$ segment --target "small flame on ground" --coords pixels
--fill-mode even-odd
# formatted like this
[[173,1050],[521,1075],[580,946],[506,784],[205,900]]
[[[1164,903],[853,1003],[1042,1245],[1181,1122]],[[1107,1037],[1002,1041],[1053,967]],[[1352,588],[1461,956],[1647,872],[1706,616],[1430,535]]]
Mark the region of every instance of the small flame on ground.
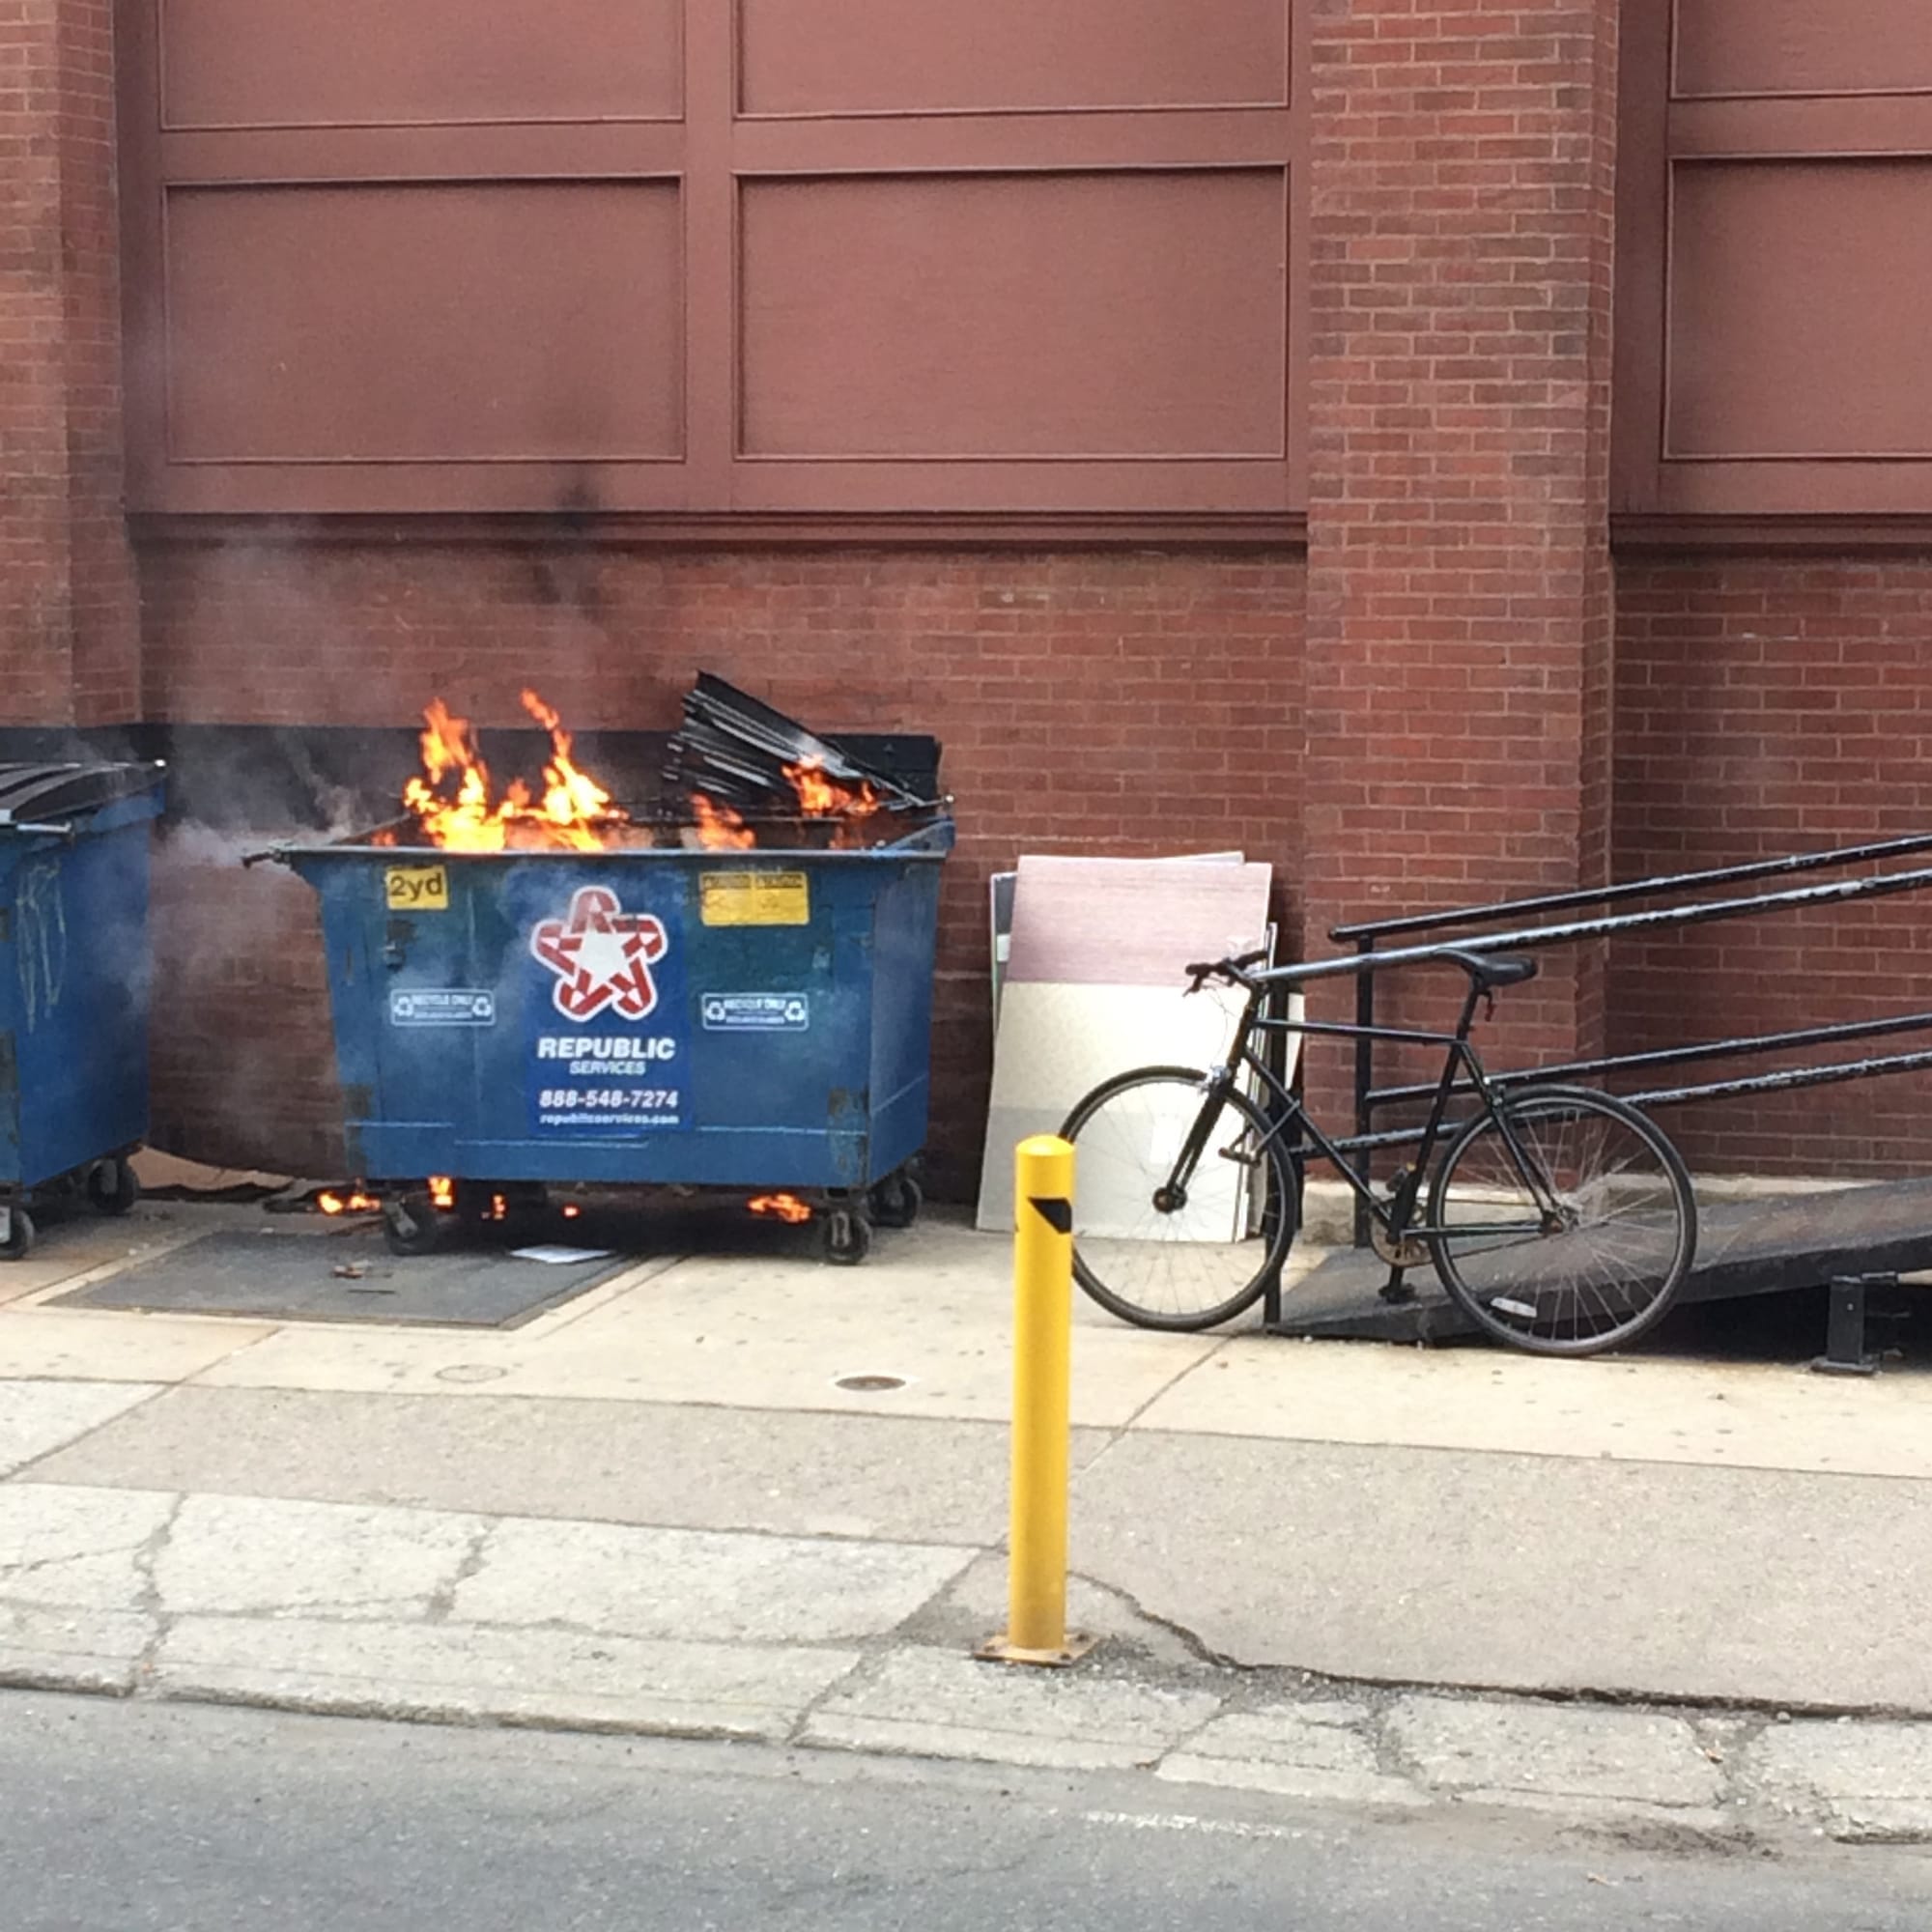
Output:
[[500,1222],[507,1217],[507,1199],[500,1193],[492,1194],[490,1210],[487,1218],[495,1222]]
[[871,783],[862,781],[855,784],[831,779],[817,760],[810,759],[781,767],[796,793],[803,814],[809,817],[865,817],[880,810],[882,803]]
[[315,1206],[324,1215],[337,1216],[347,1213],[363,1213],[380,1211],[382,1204],[378,1198],[358,1190],[353,1190],[344,1195],[333,1190],[324,1190],[315,1197]]
[[754,1214],[774,1217],[792,1224],[804,1223],[811,1218],[812,1210],[809,1205],[786,1192],[754,1197],[747,1203],[749,1211]]
[[440,1211],[452,1211],[456,1206],[454,1178],[446,1176],[433,1176],[428,1178],[428,1189],[432,1205]]
[[747,849],[755,846],[756,835],[731,808],[717,804],[702,792],[693,792],[692,803],[699,842],[705,849]]
[[582,1210],[579,1204],[567,1203],[562,1206],[561,1213],[564,1219],[574,1219],[579,1217]]

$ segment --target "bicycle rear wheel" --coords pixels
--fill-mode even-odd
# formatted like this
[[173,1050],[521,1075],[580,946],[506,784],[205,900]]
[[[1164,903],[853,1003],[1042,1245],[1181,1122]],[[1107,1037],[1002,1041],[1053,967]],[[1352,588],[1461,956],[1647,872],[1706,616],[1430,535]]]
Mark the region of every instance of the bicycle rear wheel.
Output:
[[[1108,1311],[1137,1326],[1179,1331],[1203,1330],[1234,1318],[1258,1299],[1284,1259],[1295,1231],[1295,1198],[1290,1167],[1258,1105],[1236,1091],[1214,1103],[1205,1072],[1178,1067],[1147,1067],[1120,1075],[1096,1088],[1075,1106],[1061,1133],[1077,1147],[1073,1268],[1082,1288]],[[1179,1195],[1172,1187],[1175,1168],[1192,1128],[1208,1106],[1215,1110],[1197,1168]]]
[[1517,1348],[1545,1354],[1580,1356],[1630,1344],[1662,1319],[1691,1263],[1696,1237],[1696,1208],[1688,1173],[1671,1143],[1646,1117],[1627,1104],[1584,1089],[1522,1088],[1496,1106],[1518,1147],[1512,1148],[1493,1114],[1479,1117],[1463,1129],[1444,1154],[1433,1186],[1427,1238],[1443,1288],[1483,1331]]

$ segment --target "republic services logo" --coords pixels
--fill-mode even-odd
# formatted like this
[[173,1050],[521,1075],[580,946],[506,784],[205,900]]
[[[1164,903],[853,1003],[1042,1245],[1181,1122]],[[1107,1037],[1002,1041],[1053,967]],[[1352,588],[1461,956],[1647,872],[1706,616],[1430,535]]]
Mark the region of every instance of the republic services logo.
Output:
[[649,964],[665,956],[668,938],[661,921],[648,913],[624,913],[616,895],[606,888],[581,887],[572,897],[566,918],[541,921],[531,930],[530,950],[534,957],[557,977],[553,996],[556,1009],[573,1020],[588,1020],[611,1005],[625,1018],[639,1019],[651,1013],[659,1000]]

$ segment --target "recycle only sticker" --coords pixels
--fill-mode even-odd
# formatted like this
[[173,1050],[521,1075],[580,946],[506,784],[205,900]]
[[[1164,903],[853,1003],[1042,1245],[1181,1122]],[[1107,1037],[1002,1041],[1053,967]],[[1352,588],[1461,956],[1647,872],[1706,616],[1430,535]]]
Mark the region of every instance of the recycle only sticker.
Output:
[[709,993],[702,994],[698,1005],[702,1026],[706,1032],[802,1032],[810,1029],[810,997],[801,993]]

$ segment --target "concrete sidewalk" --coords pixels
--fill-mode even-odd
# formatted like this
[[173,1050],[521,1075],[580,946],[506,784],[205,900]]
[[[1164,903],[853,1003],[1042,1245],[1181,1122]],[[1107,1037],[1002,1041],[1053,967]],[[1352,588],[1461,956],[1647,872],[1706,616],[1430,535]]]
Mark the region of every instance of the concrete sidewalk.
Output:
[[[965,1653],[1001,1623],[1008,1376],[1007,1244],[943,1219],[881,1240],[865,1269],[819,1266],[808,1233],[752,1255],[649,1260],[520,1329],[480,1331],[114,1314],[50,1305],[73,1287],[213,1226],[260,1225],[255,1210],[171,1208],[59,1230],[0,1290],[0,1676],[18,1682],[359,1710],[767,1737],[832,1746],[1158,1768],[1162,1776],[1402,1805],[1470,1791],[1658,1812],[1704,1832],[1765,1809],[1856,1836],[1932,1831],[1932,1725],[1804,1721],[1804,1711],[1932,1715],[1919,1606],[1932,1591],[1923,1375],[1844,1384],[1778,1366],[1650,1360],[1550,1364],[1504,1354],[1143,1334],[1078,1308],[1073,1548],[1078,1612],[1112,1637],[1081,1670],[1048,1678],[974,1664]],[[1696,1714],[1520,1702],[1549,1692],[1698,1707]],[[1415,1687],[1504,1693],[1466,1701]],[[855,1393],[846,1377],[903,1380]]]

